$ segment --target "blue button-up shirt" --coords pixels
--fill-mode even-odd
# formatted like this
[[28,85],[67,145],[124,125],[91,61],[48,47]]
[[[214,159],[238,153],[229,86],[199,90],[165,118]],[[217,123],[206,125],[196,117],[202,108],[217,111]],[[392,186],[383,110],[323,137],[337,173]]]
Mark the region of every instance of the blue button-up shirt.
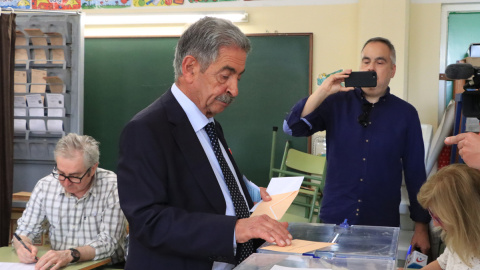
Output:
[[400,226],[399,206],[401,197],[402,172],[403,173],[410,201],[410,217],[417,222],[429,223],[429,215],[418,203],[416,196],[426,177],[424,161],[424,148],[420,122],[417,112],[413,106],[390,93],[390,88],[372,107],[369,114],[369,124],[366,128],[357,121],[362,112],[362,105],[367,102],[363,96],[362,90],[358,88],[352,91],[336,93],[330,96],[313,112],[301,119],[301,113],[305,105],[307,98],[299,101],[286,118],[283,131],[294,136],[309,136],[316,132],[326,130],[327,150],[327,173],[320,217],[324,223],[341,224],[347,217],[349,225]]

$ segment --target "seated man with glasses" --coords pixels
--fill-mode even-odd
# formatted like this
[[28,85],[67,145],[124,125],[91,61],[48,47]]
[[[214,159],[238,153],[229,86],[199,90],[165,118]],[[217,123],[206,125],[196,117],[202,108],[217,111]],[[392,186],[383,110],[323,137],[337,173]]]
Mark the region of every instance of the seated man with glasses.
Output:
[[[90,136],[71,133],[59,140],[54,151],[56,164],[53,169],[52,173],[39,180],[34,189],[22,217],[18,221],[18,226],[16,233],[23,240],[24,245],[14,237],[12,242],[21,263],[36,263],[36,269],[57,269],[70,263],[111,258],[113,264],[120,263],[124,260],[124,241],[126,234],[126,220],[119,204],[116,173],[99,168],[99,153],[98,142]],[[32,239],[42,234],[42,224],[45,219],[49,224],[49,236],[52,249],[37,260],[37,249],[32,243]]]
[[390,93],[389,82],[394,77],[396,69],[394,45],[387,39],[379,37],[367,40],[361,51],[360,71],[376,71],[378,84],[374,87],[343,87],[342,83],[350,76],[352,70],[348,70],[328,76],[312,95],[298,102],[284,121],[284,130],[287,134],[295,136],[309,136],[319,131],[326,131],[327,153],[327,173],[320,215],[321,220],[326,223],[340,224],[347,218],[350,225],[392,226],[396,227],[400,225],[399,207],[401,200],[402,175],[404,175],[410,201],[410,216],[415,223],[415,232],[411,244],[425,253],[430,249],[428,230],[429,214],[419,205],[416,196],[426,177],[424,158],[424,147],[420,121],[417,111],[412,105]]

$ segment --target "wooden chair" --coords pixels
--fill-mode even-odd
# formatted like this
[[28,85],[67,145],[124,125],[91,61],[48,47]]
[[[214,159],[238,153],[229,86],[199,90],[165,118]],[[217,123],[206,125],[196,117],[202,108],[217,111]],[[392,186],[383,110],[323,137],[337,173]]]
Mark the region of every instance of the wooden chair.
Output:
[[322,193],[325,182],[324,180],[326,175],[326,157],[313,155],[291,148],[289,141],[286,142],[283,157],[279,168],[275,168],[274,164],[276,137],[277,127],[273,128],[272,147],[270,167],[270,178],[274,177],[274,174],[279,177],[290,176],[303,176],[304,180],[298,195],[293,204],[305,207],[305,218],[307,218],[309,222],[312,222],[315,212],[319,212],[321,205]]

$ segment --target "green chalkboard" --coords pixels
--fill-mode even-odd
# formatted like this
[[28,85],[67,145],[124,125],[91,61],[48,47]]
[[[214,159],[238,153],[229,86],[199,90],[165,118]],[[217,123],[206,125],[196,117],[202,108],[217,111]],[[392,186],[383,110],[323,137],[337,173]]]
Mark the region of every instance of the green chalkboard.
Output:
[[[243,174],[259,185],[265,186],[268,182],[272,135],[272,126],[278,126],[280,131],[277,135],[276,160],[279,164],[285,141],[290,139],[296,148],[307,152],[307,138],[291,138],[281,132],[284,117],[297,100],[309,94],[311,87],[311,68],[312,34],[269,34],[249,36],[253,48],[247,59],[246,70],[239,85],[239,95],[235,102],[222,113],[214,117],[222,124],[228,144]],[[85,42],[84,133],[92,136],[100,142],[100,167],[116,171],[119,137],[124,125],[137,113],[167,91],[173,83],[173,69],[172,65],[175,47],[178,37],[156,37],[152,38],[87,38]]]

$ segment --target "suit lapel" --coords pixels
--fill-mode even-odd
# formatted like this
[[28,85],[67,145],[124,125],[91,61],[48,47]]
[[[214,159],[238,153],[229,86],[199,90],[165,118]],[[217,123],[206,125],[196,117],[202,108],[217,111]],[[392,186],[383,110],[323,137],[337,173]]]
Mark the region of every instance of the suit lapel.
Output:
[[[212,206],[218,214],[225,214],[226,206],[224,197],[212,168],[204,151],[185,113],[171,92],[171,90],[165,93],[164,105],[166,106],[169,120],[174,126],[172,129],[172,135],[177,143],[181,153],[184,157],[186,161],[188,169],[192,172],[193,177],[200,187],[205,196],[210,202]],[[177,169],[181,170],[184,168],[179,168]]]

